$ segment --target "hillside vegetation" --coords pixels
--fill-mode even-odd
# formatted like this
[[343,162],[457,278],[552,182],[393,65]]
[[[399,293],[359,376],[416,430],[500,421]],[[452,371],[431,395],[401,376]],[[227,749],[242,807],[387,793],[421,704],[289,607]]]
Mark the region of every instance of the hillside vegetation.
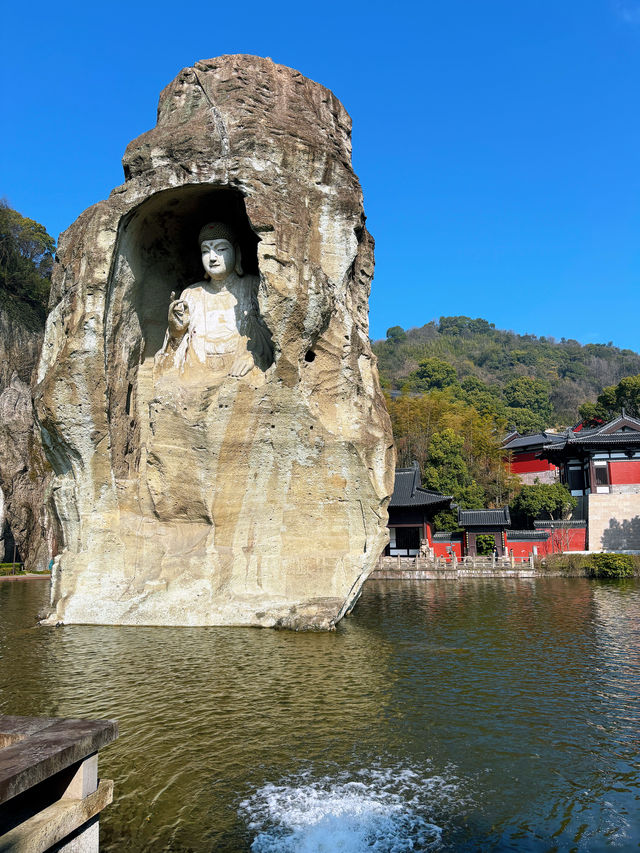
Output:
[[43,328],[46,315],[55,246],[55,241],[41,224],[20,214],[9,206],[3,198],[0,202],[0,306],[9,317],[23,327],[32,330]]
[[485,413],[493,412],[506,422],[506,427],[530,432],[545,427],[573,425],[579,418],[579,407],[587,402],[595,402],[605,386],[615,385],[624,377],[640,374],[640,355],[628,349],[622,350],[610,344],[581,344],[576,340],[522,335],[497,329],[483,318],[447,317],[407,331],[398,326],[388,329],[386,340],[375,342],[373,347],[378,359],[383,388],[417,393],[446,389]]
[[[439,321],[406,331],[396,325],[388,330],[387,339],[374,344],[393,428],[399,467],[418,460],[425,486],[452,496],[460,507],[473,508],[510,504],[514,525],[529,526],[534,517],[560,518],[571,510],[571,496],[561,484],[524,486],[505,469],[502,439],[513,428],[521,433],[572,425],[582,417],[588,422],[601,422],[619,414],[622,406],[633,415],[640,415],[640,354],[608,345],[578,343],[498,330],[486,320],[463,317],[442,317]],[[452,529],[457,525],[454,512],[441,512],[435,519],[436,529]]]

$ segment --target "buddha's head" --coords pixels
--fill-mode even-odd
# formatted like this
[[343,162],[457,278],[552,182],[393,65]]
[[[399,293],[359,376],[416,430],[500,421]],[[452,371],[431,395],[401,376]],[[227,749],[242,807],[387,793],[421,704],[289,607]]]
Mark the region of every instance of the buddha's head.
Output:
[[199,242],[201,249],[202,262],[206,278],[215,281],[223,281],[233,272],[242,275],[240,250],[235,236],[231,229],[225,224],[220,222],[212,222],[204,226],[199,232]]

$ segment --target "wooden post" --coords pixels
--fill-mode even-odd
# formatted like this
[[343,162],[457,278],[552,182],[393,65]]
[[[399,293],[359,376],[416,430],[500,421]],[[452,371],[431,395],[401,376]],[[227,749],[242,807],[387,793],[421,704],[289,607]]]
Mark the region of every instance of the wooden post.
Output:
[[12,575],[16,574],[15,573],[15,569],[16,551],[16,546],[15,537],[14,539],[13,553],[12,570]]

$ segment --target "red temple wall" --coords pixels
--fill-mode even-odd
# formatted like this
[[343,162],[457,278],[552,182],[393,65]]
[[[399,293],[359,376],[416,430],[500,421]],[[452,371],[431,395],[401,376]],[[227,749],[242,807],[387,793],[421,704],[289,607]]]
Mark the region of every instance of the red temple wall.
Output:
[[439,541],[433,543],[434,553],[435,557],[448,558],[451,556],[446,549],[451,548],[455,553],[457,558],[461,560],[462,554],[461,541],[453,541],[452,543]]
[[514,455],[510,463],[510,471],[514,474],[530,473],[548,471],[554,471],[558,469],[546,460],[537,458],[534,452]]
[[609,465],[610,484],[614,485],[625,485],[640,484],[640,460],[610,460]]

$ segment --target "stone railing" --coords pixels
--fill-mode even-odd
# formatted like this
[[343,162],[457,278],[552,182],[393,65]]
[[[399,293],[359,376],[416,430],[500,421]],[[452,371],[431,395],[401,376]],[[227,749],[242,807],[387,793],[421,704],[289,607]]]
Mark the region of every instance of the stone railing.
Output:
[[97,779],[98,750],[118,737],[117,722],[109,720],[55,719],[0,716],[0,853],[42,853],[49,850],[71,853],[96,853],[99,845],[99,812],[113,800],[113,781]]
[[371,575],[372,579],[412,578],[421,579],[454,578],[472,575],[501,575],[508,574],[529,575],[535,573],[535,568],[533,555],[525,560],[517,560],[510,556],[496,558],[492,557],[469,556],[458,559],[454,552],[449,559],[430,556],[403,557],[393,556],[381,556],[375,570]]

